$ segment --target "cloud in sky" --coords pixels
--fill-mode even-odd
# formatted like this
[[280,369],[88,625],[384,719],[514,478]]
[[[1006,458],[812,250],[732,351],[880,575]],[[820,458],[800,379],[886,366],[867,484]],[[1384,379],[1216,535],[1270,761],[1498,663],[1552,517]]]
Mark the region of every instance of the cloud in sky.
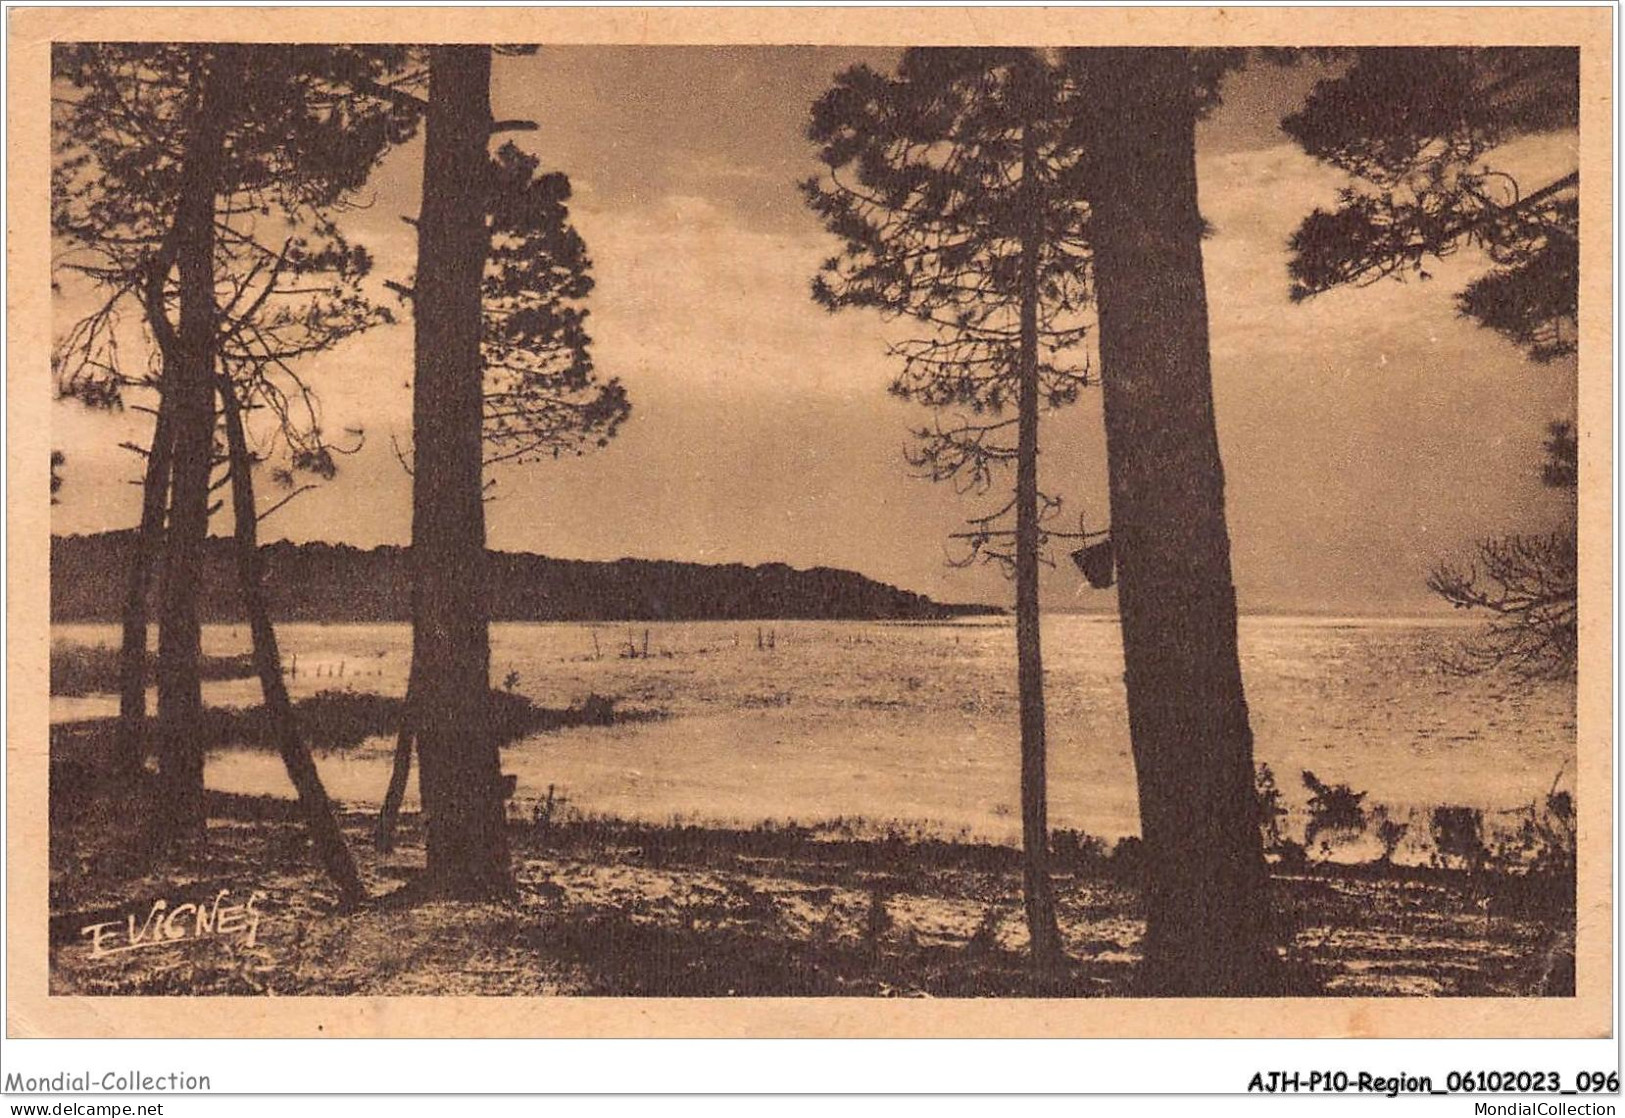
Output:
[[[979,506],[909,475],[900,448],[928,412],[887,397],[886,327],[872,314],[827,315],[808,299],[810,275],[835,246],[801,203],[793,182],[817,169],[800,129],[808,106],[839,68],[860,57],[887,66],[895,51],[632,47],[543,49],[535,58],[499,60],[494,92],[498,116],[532,116],[542,128],[515,139],[573,177],[573,214],[596,262],[591,324],[598,368],[627,383],[634,415],[610,448],[578,458],[500,470],[489,516],[492,546],[584,558],[632,556],[844,566],[941,597],[1006,600],[1010,587],[995,570],[947,568],[944,537]],[[1427,608],[1426,569],[1479,536],[1539,524],[1555,506],[1537,480],[1544,423],[1574,413],[1574,365],[1534,366],[1509,344],[1454,315],[1452,296],[1484,263],[1466,254],[1437,267],[1435,281],[1334,292],[1296,306],[1287,299],[1285,239],[1312,207],[1332,204],[1341,177],[1294,149],[1273,126],[1315,75],[1258,66],[1231,79],[1225,106],[1198,137],[1202,207],[1216,231],[1205,245],[1216,395],[1237,577],[1244,608],[1375,612]],[[408,539],[410,486],[389,445],[410,432],[411,329],[399,325],[347,345],[312,364],[330,426],[363,423],[369,443],[323,491],[303,496],[266,524],[267,535],[373,544]],[[89,416],[64,403],[54,413],[53,443],[69,452],[68,487],[52,521],[57,531],[85,531],[134,523],[133,458],[113,445],[141,433],[141,417]],[[1104,517],[1104,450],[1097,393],[1046,424],[1045,478],[1098,525]],[[397,151],[368,188],[368,207],[347,219],[392,276],[410,272],[415,237],[399,217],[416,210],[419,147]],[[1523,144],[1513,160],[1530,175],[1573,158],[1571,137]],[[1054,605],[1101,605],[1062,570],[1048,589]]]

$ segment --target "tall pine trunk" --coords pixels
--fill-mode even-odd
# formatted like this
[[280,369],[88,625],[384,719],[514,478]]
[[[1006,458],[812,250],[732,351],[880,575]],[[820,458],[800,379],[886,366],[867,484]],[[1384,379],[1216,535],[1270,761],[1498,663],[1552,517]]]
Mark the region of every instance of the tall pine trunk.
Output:
[[158,735],[164,794],[162,820],[172,835],[200,831],[204,823],[202,714],[198,596],[209,517],[209,497],[215,426],[214,396],[217,317],[214,268],[215,206],[231,104],[242,79],[238,47],[222,46],[212,49],[198,107],[187,140],[174,225],[180,304],[174,366],[165,370],[166,390],[172,402],[174,428],[170,511],[160,589],[160,637],[158,675]]
[[233,384],[224,380],[219,388],[226,431],[232,494],[235,542],[241,592],[250,627],[253,659],[262,690],[263,705],[272,735],[297,795],[311,841],[323,866],[339,890],[341,902],[348,907],[364,902],[367,894],[337,821],[312,757],[300,731],[286,687],[275,630],[271,622],[263,584],[263,562],[257,542],[257,518],[251,474],[252,461]]
[[489,719],[489,642],[484,511],[482,495],[482,428],[481,283],[489,249],[486,219],[489,164],[491,48],[461,45],[432,47],[414,308],[415,344],[412,568],[413,572],[414,708],[408,715],[419,746],[421,795],[426,816],[427,886],[432,893],[469,898],[500,896],[511,890],[498,747]]
[[1083,64],[1095,167],[1091,195],[1112,529],[1117,558],[1128,707],[1147,865],[1145,991],[1154,995],[1219,996],[1267,993],[1275,967],[1268,939],[1267,880],[1254,801],[1253,743],[1238,656],[1236,610],[1213,401],[1194,145],[1196,108],[1190,60],[1184,49],[1089,50]]
[[141,515],[130,549],[123,611],[120,668],[120,708],[115,759],[121,776],[130,781],[139,778],[144,770],[147,745],[146,722],[146,693],[148,674],[148,598],[154,562],[163,539],[173,438],[171,406],[161,391],[152,440],[145,463]]
[[1036,142],[1030,123],[1022,128],[1020,307],[1015,563],[1018,684],[1021,761],[1020,789],[1024,855],[1023,889],[1033,968],[1040,981],[1053,974],[1060,960],[1061,948],[1048,861],[1046,722],[1040,628],[1038,486],[1039,395],[1038,342],[1039,256],[1043,237],[1041,204],[1037,186]]

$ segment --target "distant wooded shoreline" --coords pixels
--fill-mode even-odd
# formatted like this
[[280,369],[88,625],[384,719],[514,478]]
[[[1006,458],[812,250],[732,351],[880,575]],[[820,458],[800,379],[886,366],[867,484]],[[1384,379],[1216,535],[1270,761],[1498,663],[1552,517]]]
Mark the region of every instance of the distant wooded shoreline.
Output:
[[[801,570],[780,563],[716,565],[659,560],[581,561],[493,550],[490,565],[490,606],[492,621],[538,620],[608,621],[816,619],[933,620],[1005,614],[1001,607],[971,603],[945,603],[844,570],[824,567]],[[262,546],[271,616],[282,621],[409,621],[411,614],[411,582],[407,548],[389,545],[366,549],[323,542],[297,544],[281,541]],[[133,532],[111,532],[51,537],[50,617],[53,622],[118,622]],[[236,621],[243,616],[230,540],[210,537],[206,546],[200,614],[204,622]]]

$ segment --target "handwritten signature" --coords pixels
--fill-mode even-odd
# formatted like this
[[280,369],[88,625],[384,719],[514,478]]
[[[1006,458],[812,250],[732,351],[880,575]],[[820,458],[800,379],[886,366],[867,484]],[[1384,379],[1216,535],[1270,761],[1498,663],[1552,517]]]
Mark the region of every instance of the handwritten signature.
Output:
[[125,919],[89,925],[80,929],[80,935],[89,938],[92,958],[101,957],[190,940],[243,934],[243,946],[254,947],[261,915],[256,906],[266,899],[266,894],[256,890],[241,904],[225,903],[232,890],[222,888],[210,903],[183,902],[172,907],[167,899],[159,899],[153,903],[138,927],[136,914],[130,914]]

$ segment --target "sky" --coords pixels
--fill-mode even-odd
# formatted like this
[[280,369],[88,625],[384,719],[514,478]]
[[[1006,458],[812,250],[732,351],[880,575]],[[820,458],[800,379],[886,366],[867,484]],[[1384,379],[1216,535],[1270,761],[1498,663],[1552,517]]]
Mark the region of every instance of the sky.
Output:
[[[487,528],[492,547],[580,559],[648,558],[844,567],[944,600],[1010,602],[1013,588],[997,567],[955,568],[948,534],[987,505],[911,475],[902,452],[928,410],[889,397],[888,328],[872,312],[825,313],[808,296],[810,277],[837,245],[803,203],[795,184],[819,168],[802,130],[810,105],[847,64],[893,65],[896,51],[795,47],[544,47],[533,57],[495,60],[494,115],[536,120],[539,130],[510,137],[572,180],[572,216],[595,261],[589,323],[598,370],[626,384],[633,414],[611,446],[574,458],[497,469]],[[1430,267],[1434,280],[1336,291],[1295,306],[1287,299],[1286,238],[1315,206],[1332,206],[1343,177],[1299,151],[1276,127],[1324,71],[1257,64],[1228,78],[1222,107],[1198,129],[1199,202],[1214,232],[1204,244],[1216,406],[1238,597],[1243,610],[1359,614],[1412,613],[1442,608],[1424,586],[1435,561],[1465,555],[1476,538],[1554,524],[1562,503],[1537,480],[1546,423],[1575,414],[1575,362],[1535,365],[1504,339],[1455,315],[1452,297],[1485,263],[1469,252]],[[362,426],[367,442],[333,481],[296,499],[262,524],[262,537],[372,545],[409,541],[410,483],[391,444],[410,440],[411,327],[406,322],[354,340],[308,364],[328,429]],[[67,454],[66,482],[51,524],[58,533],[129,527],[139,518],[135,459],[117,443],[145,436],[141,414],[106,415],[60,401],[52,412],[52,445]],[[1097,389],[1044,423],[1042,486],[1064,496],[1067,524],[1107,522],[1104,444]],[[401,218],[416,213],[421,143],[392,152],[344,223],[376,256],[380,275],[405,279],[413,267],[415,234]],[[1574,167],[1578,140],[1568,134],[1520,140],[1494,160],[1537,187]],[[1048,609],[1106,609],[1114,603],[1064,566],[1044,576]],[[55,311],[63,329],[74,301],[65,296]]]

